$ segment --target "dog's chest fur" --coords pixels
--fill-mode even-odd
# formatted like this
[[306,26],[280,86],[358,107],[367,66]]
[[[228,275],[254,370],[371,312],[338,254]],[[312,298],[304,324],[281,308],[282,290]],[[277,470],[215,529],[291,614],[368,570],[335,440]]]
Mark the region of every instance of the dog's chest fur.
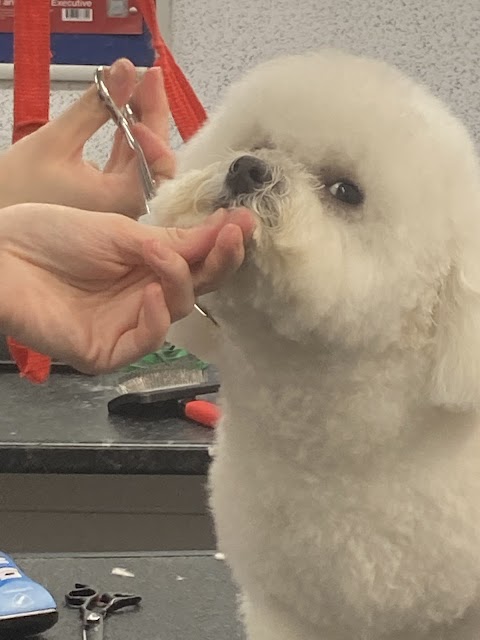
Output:
[[288,345],[268,338],[266,334],[239,338],[244,361],[237,350],[230,351],[222,374],[226,411],[211,476],[212,499],[221,549],[226,553],[236,578],[248,594],[269,594],[321,628],[338,630],[371,640],[398,629],[408,627],[416,630],[441,614],[444,620],[455,617],[475,600],[480,580],[470,569],[480,562],[480,510],[474,513],[480,492],[480,443],[471,423],[443,424],[441,415],[424,414],[419,402],[418,380],[404,383],[412,364],[398,359],[355,362],[301,355],[292,361]]

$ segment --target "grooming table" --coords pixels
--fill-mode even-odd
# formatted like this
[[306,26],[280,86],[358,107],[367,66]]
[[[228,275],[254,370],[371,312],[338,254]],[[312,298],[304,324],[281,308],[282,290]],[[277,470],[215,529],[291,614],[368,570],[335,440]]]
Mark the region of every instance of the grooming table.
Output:
[[[73,588],[75,581],[91,584],[102,591],[134,592],[144,597],[139,611],[128,611],[110,616],[104,624],[105,640],[213,640],[243,640],[244,636],[236,613],[236,595],[225,563],[208,554],[168,554],[152,553],[118,557],[110,554],[72,555],[55,556],[49,555],[16,556],[15,559],[28,575],[48,588],[59,605],[60,616],[58,624],[41,636],[41,640],[81,640],[80,612],[63,607],[64,594]],[[114,567],[125,568],[135,574],[134,578],[121,577],[110,574]]]
[[46,385],[34,385],[14,373],[0,373],[0,472],[5,473],[43,473],[58,474],[67,473],[90,474],[161,474],[204,475],[208,469],[209,459],[208,449],[212,442],[212,431],[180,419],[155,419],[154,415],[138,418],[108,415],[107,403],[115,394],[113,377],[105,376],[93,378],[74,374],[52,374]]
[[[115,394],[116,376],[89,377],[70,373],[54,373],[45,385],[33,385],[14,372],[0,372],[0,519],[2,523],[1,546],[12,552],[110,551],[109,541],[114,533],[118,552],[164,549],[210,549],[216,546],[206,502],[204,484],[210,460],[209,449],[213,441],[213,430],[179,419],[158,419],[152,414],[139,418],[108,415],[107,403]],[[7,357],[4,343],[0,343],[0,359]],[[98,529],[98,536],[92,532],[92,521]]]

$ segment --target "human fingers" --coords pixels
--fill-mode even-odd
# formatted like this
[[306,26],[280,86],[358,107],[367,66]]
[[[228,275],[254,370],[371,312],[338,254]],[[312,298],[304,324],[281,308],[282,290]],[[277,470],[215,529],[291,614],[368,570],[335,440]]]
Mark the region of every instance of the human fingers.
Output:
[[149,68],[136,86],[131,99],[130,103],[139,121],[140,121],[164,142],[168,145],[169,137],[169,120],[170,110],[164,84],[163,74],[160,67]]
[[231,224],[227,224],[219,233],[214,247],[203,262],[192,270],[195,293],[198,296],[212,291],[219,288],[221,284],[237,271],[243,263],[245,257],[244,238],[241,230],[238,226]]
[[159,183],[166,178],[173,178],[175,174],[176,162],[175,154],[173,150],[167,142],[163,141],[161,137],[156,134],[143,123],[136,123],[132,130],[144,153],[148,165],[154,179]]
[[131,363],[161,347],[164,342],[171,323],[170,313],[166,303],[162,288],[159,283],[149,283],[144,290],[142,303],[135,326],[122,333],[106,357],[95,362],[91,363],[81,369],[87,373],[105,373],[116,370],[121,367]]
[[[154,175],[165,177],[162,163],[160,167],[151,166],[161,158],[168,156],[173,157],[173,153],[166,153],[169,148],[169,106],[164,87],[162,71],[159,67],[147,70],[135,88],[129,102],[138,123],[132,129],[146,156],[147,161]],[[131,160],[133,155],[131,150],[122,138],[117,138],[113,147],[111,156],[106,167],[106,171],[122,171]],[[169,178],[174,173],[170,168],[166,173]]]
[[[129,237],[134,249],[138,253],[137,241],[142,237],[147,251],[155,252],[157,248],[167,247],[181,255],[190,265],[196,265],[205,259],[214,247],[221,229],[228,224],[239,226],[244,242],[247,242],[252,235],[255,224],[252,214],[248,210],[240,209],[232,212],[221,209],[208,217],[202,225],[185,229],[175,228],[152,227],[132,222],[128,227],[133,232]],[[138,225],[135,230],[132,225]],[[125,243],[125,249],[129,246]]]
[[188,263],[177,253],[167,247],[157,247],[155,253],[147,252],[145,259],[160,281],[172,322],[176,321],[188,315],[193,309],[195,303],[195,299],[193,282]]
[[[63,113],[41,129],[43,136],[55,137],[54,142],[57,154],[60,145],[64,147],[67,152],[77,152],[95,132],[109,120],[110,114],[98,95],[96,86],[92,85],[84,94]],[[114,102],[121,107],[127,102],[133,90],[136,80],[136,73],[134,65],[126,59],[120,59],[115,62],[110,69],[106,69],[105,76],[105,81]]]

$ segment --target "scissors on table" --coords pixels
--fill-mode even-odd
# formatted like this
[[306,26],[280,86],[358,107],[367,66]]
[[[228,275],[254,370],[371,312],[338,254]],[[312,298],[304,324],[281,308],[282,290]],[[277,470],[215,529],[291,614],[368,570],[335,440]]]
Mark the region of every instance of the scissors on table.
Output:
[[104,621],[107,616],[127,607],[137,606],[142,600],[141,596],[131,594],[113,593],[106,593],[102,594],[96,589],[87,585],[77,583],[72,591],[66,594],[65,599],[66,605],[70,608],[79,609],[81,614],[82,622],[82,640],[101,640],[103,636],[103,627]]

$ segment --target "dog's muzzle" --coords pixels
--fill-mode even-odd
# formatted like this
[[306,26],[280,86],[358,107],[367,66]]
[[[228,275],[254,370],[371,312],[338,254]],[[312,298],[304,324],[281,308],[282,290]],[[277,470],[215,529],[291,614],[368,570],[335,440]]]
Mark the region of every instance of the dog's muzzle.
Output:
[[253,156],[245,155],[236,159],[230,166],[225,180],[225,184],[231,196],[235,198],[239,196],[252,194],[262,189],[268,183],[272,181],[272,174],[268,165],[262,160]]

